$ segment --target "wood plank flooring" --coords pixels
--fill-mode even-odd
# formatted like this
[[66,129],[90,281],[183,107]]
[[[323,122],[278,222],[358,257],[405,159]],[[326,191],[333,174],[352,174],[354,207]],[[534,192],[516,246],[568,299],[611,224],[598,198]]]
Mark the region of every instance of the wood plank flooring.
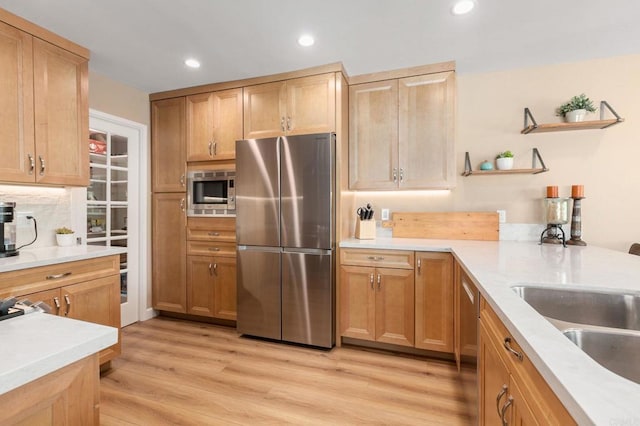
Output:
[[354,424],[417,425],[469,425],[473,423],[471,413],[476,402],[468,400],[469,389],[475,385],[472,371],[459,373],[452,362],[397,355],[351,347],[336,348],[326,351],[239,337],[234,329],[213,325],[159,317],[129,326],[122,330],[122,355],[112,361],[112,368],[101,376],[101,425],[220,425],[277,424],[342,425]]

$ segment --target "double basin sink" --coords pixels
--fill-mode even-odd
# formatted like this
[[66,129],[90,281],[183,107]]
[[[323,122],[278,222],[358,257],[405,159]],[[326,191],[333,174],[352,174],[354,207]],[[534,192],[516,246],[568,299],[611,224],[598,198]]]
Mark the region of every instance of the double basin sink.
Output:
[[640,384],[640,294],[626,293],[616,293],[547,287],[532,285],[521,285],[512,287],[520,297],[548,320],[576,345],[597,362],[614,373]]

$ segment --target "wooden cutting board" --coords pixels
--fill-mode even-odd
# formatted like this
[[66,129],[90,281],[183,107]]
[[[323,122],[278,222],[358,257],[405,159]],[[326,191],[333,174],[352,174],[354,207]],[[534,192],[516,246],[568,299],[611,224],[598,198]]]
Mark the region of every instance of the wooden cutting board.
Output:
[[409,238],[452,239],[498,241],[499,237],[499,217],[497,212],[393,212],[391,221],[383,222],[382,227],[392,228],[392,237]]

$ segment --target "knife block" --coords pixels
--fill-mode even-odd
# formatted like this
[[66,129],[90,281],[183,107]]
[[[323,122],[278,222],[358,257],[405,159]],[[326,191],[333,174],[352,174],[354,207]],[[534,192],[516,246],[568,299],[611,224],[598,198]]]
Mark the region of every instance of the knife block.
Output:
[[376,223],[374,219],[366,220],[362,220],[359,218],[357,218],[355,232],[355,238],[360,239],[376,239]]

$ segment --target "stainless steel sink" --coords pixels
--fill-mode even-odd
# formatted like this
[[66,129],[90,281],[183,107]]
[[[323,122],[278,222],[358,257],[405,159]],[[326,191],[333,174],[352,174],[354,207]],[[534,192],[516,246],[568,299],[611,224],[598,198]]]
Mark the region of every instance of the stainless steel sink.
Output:
[[574,323],[594,325],[598,326],[640,331],[640,295],[624,293],[612,293],[543,287],[526,285],[513,287],[514,291],[543,316]]
[[613,372],[628,379],[640,384],[640,362],[638,362],[638,355],[640,352],[640,334],[619,333],[612,331],[607,331],[584,329],[568,329],[562,333],[598,363]]
[[640,314],[640,294],[612,292],[590,291],[532,285],[513,286],[514,291],[525,301],[547,319],[578,347],[597,362],[614,373],[640,384]]

